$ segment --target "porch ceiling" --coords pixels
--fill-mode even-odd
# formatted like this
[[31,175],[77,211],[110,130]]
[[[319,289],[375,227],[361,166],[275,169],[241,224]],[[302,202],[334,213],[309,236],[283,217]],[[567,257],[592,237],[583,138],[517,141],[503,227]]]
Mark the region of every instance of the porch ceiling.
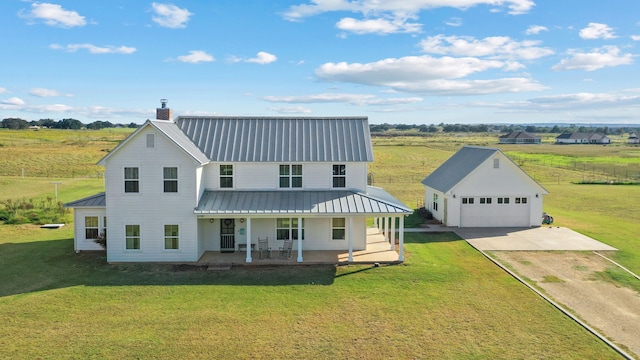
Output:
[[200,215],[288,215],[299,214],[322,215],[397,215],[408,214],[413,212],[387,193],[388,197],[383,198],[366,193],[344,190],[330,191],[208,191],[204,193],[194,213]]

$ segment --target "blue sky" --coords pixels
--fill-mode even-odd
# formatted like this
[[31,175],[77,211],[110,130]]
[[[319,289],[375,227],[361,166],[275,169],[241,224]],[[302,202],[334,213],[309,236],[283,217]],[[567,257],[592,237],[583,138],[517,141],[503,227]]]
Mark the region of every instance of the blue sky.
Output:
[[437,124],[442,123],[640,123],[640,2],[625,0],[594,1],[574,0],[301,0],[294,1],[228,0],[141,1],[137,0],[65,0],[46,2],[22,0],[2,0],[0,7],[2,30],[0,37],[0,118],[19,117],[28,120],[74,118],[86,123],[99,120],[117,123],[141,122],[153,116],[163,97],[176,115],[361,116],[368,116],[371,123]]

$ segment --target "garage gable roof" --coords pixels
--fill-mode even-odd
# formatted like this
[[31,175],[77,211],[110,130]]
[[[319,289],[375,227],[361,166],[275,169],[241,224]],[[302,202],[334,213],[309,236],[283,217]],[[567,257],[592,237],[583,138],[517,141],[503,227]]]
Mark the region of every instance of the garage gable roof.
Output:
[[449,191],[475,169],[494,154],[500,150],[495,148],[477,147],[465,146],[457,152],[450,158],[422,181],[422,184],[429,187],[444,193]]

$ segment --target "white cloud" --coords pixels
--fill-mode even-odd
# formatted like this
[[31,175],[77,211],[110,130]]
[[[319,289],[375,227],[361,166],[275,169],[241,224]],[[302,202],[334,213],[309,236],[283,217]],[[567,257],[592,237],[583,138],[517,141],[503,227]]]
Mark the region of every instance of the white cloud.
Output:
[[[310,0],[306,3],[291,6],[282,14],[285,19],[291,21],[299,21],[305,18],[328,12],[343,12],[360,13],[365,18],[361,20],[350,18],[343,18],[335,25],[340,29],[358,34],[384,34],[401,32],[406,33],[420,32],[422,24],[416,23],[409,23],[407,19],[415,19],[421,11],[437,8],[450,7],[464,10],[479,5],[486,5],[493,6],[492,10],[499,11],[504,8],[508,8],[508,13],[515,15],[527,13],[535,4],[533,0],[455,0],[451,1],[437,0],[413,0],[409,1],[389,0]],[[459,26],[459,20],[447,21],[448,26]]]
[[533,8],[535,4],[533,0],[456,0],[452,1],[434,0],[415,0],[409,1],[387,0],[310,0],[310,2],[305,4],[293,5],[283,14],[284,18],[291,21],[298,21],[306,17],[314,16],[322,13],[338,11],[361,13],[366,16],[374,14],[390,14],[394,17],[404,17],[413,16],[421,11],[437,8],[448,7],[460,9],[465,9],[479,5],[488,5],[502,8],[507,7],[510,14],[521,14],[526,13]]
[[616,46],[606,46],[601,48],[595,49],[592,52],[586,53],[575,50],[571,50],[567,53],[571,56],[569,59],[564,59],[559,63],[553,66],[552,70],[556,71],[563,70],[579,70],[592,71],[607,67],[612,67],[622,65],[627,65],[633,63],[633,54],[620,54],[620,49]]
[[267,52],[261,51],[260,50],[255,58],[251,58],[246,60],[246,62],[262,64],[268,64],[276,61],[277,57],[274,55]]
[[579,35],[582,39],[608,39],[617,38],[614,34],[613,29],[605,24],[597,23],[590,23],[587,27],[580,30]]
[[185,8],[180,8],[172,4],[155,3],[154,1],[151,5],[155,14],[152,18],[154,22],[163,27],[172,28],[185,28],[192,14]]
[[204,51],[198,50],[193,50],[188,52],[190,53],[187,55],[178,56],[177,59],[178,61],[188,63],[192,63],[211,62],[216,61],[214,57]]
[[424,39],[420,42],[423,52],[444,55],[486,57],[497,59],[518,59],[531,60],[550,55],[554,53],[551,49],[536,46],[542,42],[530,40],[519,42],[505,36],[488,37],[483,39],[478,39],[468,36],[453,36],[435,35]]
[[375,19],[359,20],[349,17],[340,20],[336,25],[336,27],[342,30],[352,32],[358,34],[367,34],[372,33],[379,34],[402,33],[408,33],[419,32],[422,24],[414,23],[408,23],[406,19],[400,19],[398,18],[389,20],[381,18]]
[[531,25],[525,32],[526,35],[533,35],[538,34],[543,31],[548,31],[548,28],[544,26],[536,25]]
[[395,98],[379,98],[374,95],[366,94],[342,94],[322,93],[321,94],[294,96],[265,96],[263,99],[270,102],[295,103],[346,103],[352,105],[374,105],[378,106],[387,105],[397,105],[414,103],[423,101],[423,99],[419,97]]
[[21,106],[25,104],[24,100],[21,99],[17,97],[13,97],[8,99],[0,101],[0,104],[14,106]]
[[29,92],[30,95],[40,97],[52,97],[61,96],[61,94],[57,91],[52,89],[40,88],[31,88]]
[[6,88],[0,87],[0,94],[4,93],[8,93],[8,90]]
[[633,94],[617,93],[576,93],[562,94],[532,98],[524,101],[500,103],[479,103],[471,104],[471,106],[482,107],[491,107],[498,108],[510,111],[522,111],[549,112],[560,111],[565,112],[569,110],[576,111],[587,110],[592,111],[595,109],[600,110],[621,108],[628,109],[631,107],[640,107],[640,95],[636,89]]
[[20,13],[19,15],[25,18],[42,20],[46,25],[67,28],[86,25],[86,21],[84,16],[79,15],[76,11],[64,10],[61,5],[56,4],[35,2],[31,4],[31,10],[28,14],[24,15]]
[[244,58],[233,55],[226,56],[226,61],[230,63],[236,63],[245,62],[261,64],[268,64],[277,61],[277,56],[263,51],[261,51],[256,54],[256,57],[252,58]]
[[131,54],[138,50],[134,47],[118,46],[120,47],[111,46],[107,46],[101,47],[90,44],[69,44],[65,46],[57,44],[52,44],[48,47],[55,50],[64,50],[68,52],[76,52],[82,49],[88,50],[87,51],[92,54]]
[[451,17],[451,18],[445,21],[445,25],[454,27],[458,27],[462,25],[462,19],[458,17]]
[[640,35],[631,35],[631,39],[634,41],[640,41]]
[[292,107],[273,107],[269,108],[269,110],[282,114],[307,114],[311,113],[311,110],[307,108],[300,106],[296,106]]
[[457,58],[448,57],[436,58],[426,55],[398,58],[391,58],[365,64],[357,63],[325,63],[316,70],[316,76],[322,80],[343,82],[374,86],[384,86],[398,91],[422,93],[440,95],[461,95],[529,91],[542,90],[543,86],[526,78],[503,78],[488,80],[460,80],[461,78],[484,71],[513,67],[512,63],[493,60],[483,60],[471,57]]

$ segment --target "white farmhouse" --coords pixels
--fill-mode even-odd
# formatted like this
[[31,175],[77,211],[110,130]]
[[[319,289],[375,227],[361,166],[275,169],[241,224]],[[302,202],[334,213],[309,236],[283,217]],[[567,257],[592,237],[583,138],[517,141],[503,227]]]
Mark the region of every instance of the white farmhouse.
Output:
[[505,155],[502,151],[496,148],[465,146],[422,181],[425,188],[425,207],[433,214],[434,218],[441,221],[445,226],[460,227],[528,227],[541,225],[543,198],[548,192]]
[[207,252],[246,252],[246,262],[252,262],[252,248],[257,249],[258,239],[268,239],[269,247],[277,249],[287,240],[293,240],[294,259],[302,263],[304,251],[327,250],[348,250],[351,258],[352,251],[366,249],[366,218],[398,222],[402,229],[404,216],[413,211],[382,189],[367,185],[368,163],[374,161],[367,117],[325,118],[256,117],[197,117],[183,116],[171,121],[171,112],[164,103],[157,113],[157,120],[148,120],[99,162],[105,169],[105,192],[66,205],[75,209],[75,251],[100,249],[94,240],[105,232],[107,239],[107,262],[196,262]]

